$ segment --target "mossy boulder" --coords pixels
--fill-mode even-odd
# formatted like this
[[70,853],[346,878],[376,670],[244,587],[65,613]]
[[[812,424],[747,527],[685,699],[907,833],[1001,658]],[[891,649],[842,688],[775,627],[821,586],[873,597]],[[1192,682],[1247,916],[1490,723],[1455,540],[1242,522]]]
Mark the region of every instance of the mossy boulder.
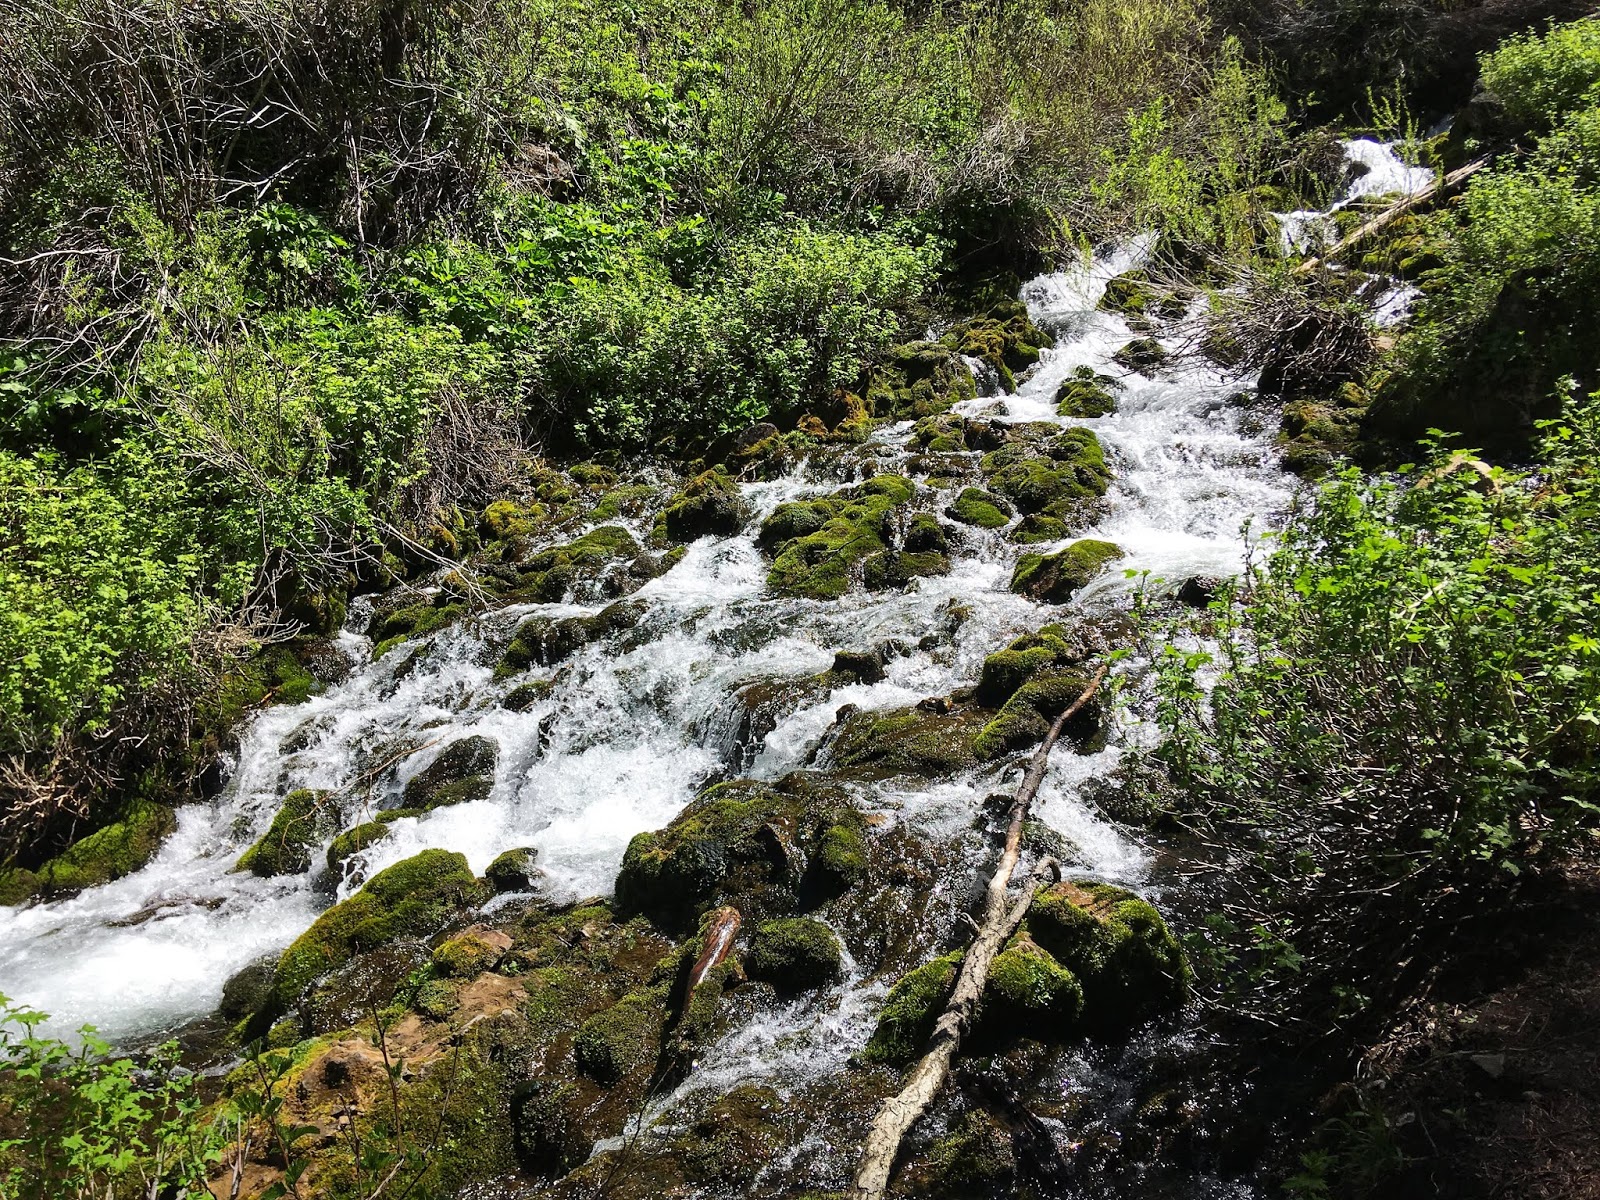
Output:
[[919,553],[948,554],[949,546],[946,530],[932,514],[924,512],[913,515],[905,530],[904,547],[907,552]]
[[976,386],[970,369],[951,345],[932,342],[912,342],[891,348],[883,361],[869,369],[862,395],[868,411],[876,418],[898,420],[913,419],[947,411],[953,404],[975,398]]
[[[636,560],[641,556],[641,549],[632,535],[621,526],[607,525],[593,530],[568,543],[534,554],[517,567],[518,579],[510,591],[518,599],[543,602],[563,601],[579,583],[592,583],[600,578],[603,569]],[[623,577],[618,576],[612,587],[626,587]]]
[[729,535],[737,533],[749,516],[749,509],[734,480],[725,471],[715,469],[702,472],[672,497],[656,522],[655,533],[676,542],[688,542],[707,535]]
[[361,823],[341,832],[331,840],[326,856],[326,863],[330,872],[342,872],[345,863],[355,855],[369,848],[390,834],[390,822],[394,817],[394,813],[387,813],[380,819]]
[[509,939],[503,934],[477,927],[472,927],[447,939],[434,949],[431,960],[434,969],[444,976],[462,979],[470,979],[483,972],[491,970],[500,962],[509,944]]
[[374,657],[381,657],[402,642],[431,634],[451,624],[466,612],[466,604],[443,588],[430,599],[400,606],[381,605],[375,610],[366,632],[374,644]]
[[594,1140],[586,1135],[579,1114],[583,1106],[583,1096],[575,1082],[554,1077],[539,1077],[528,1082],[514,1094],[511,1109],[512,1126],[517,1157],[524,1168],[539,1177],[551,1178],[565,1174],[588,1159]]
[[910,480],[898,475],[880,475],[821,500],[782,505],[762,524],[761,542],[774,548],[776,555],[768,575],[768,586],[780,594],[832,600],[847,592],[857,565],[874,555],[892,549],[891,513],[911,500],[915,489]]
[[323,690],[323,686],[301,662],[296,652],[297,643],[265,646],[242,663],[235,664],[224,675],[213,696],[201,706],[200,718],[207,727],[221,732],[234,727],[247,712],[271,704],[296,704]]
[[554,688],[554,680],[533,680],[518,685],[510,690],[501,700],[501,707],[513,712],[524,712],[549,697]]
[[509,849],[497,856],[484,871],[484,879],[496,893],[526,892],[533,889],[543,874],[537,866],[538,851],[531,847]]
[[863,584],[868,591],[879,591],[894,588],[904,588],[915,579],[949,574],[950,563],[945,554],[938,552],[921,552],[886,550],[870,556],[862,564]]
[[[818,787],[801,777],[792,777],[774,785],[741,779],[707,788],[664,829],[638,835],[629,843],[616,884],[616,900],[622,912],[642,913],[669,929],[691,929],[700,913],[715,905],[730,904],[751,919],[784,916],[805,897],[821,897],[837,893],[860,877],[851,858],[866,822],[844,792]],[[835,849],[831,861],[821,851],[830,845]]]
[[473,735],[450,742],[430,764],[407,782],[404,793],[405,807],[422,811],[485,799],[492,791],[499,748],[497,741],[480,735]]
[[31,873],[20,873],[12,878],[11,891],[19,897],[13,903],[28,898],[22,891],[36,881],[38,890],[48,895],[61,895],[108,883],[137,871],[154,858],[162,842],[177,826],[176,816],[171,807],[141,800],[132,805],[119,820],[86,836]]
[[486,542],[528,537],[534,534],[546,518],[546,509],[536,503],[525,506],[511,499],[499,499],[487,506],[481,515],[479,524],[480,534]]
[[518,626],[497,667],[497,675],[505,677],[533,666],[549,666],[565,660],[585,646],[632,628],[645,608],[639,600],[612,603],[595,615],[557,618],[540,615],[530,616]]
[[842,951],[838,938],[826,924],[808,917],[769,921],[760,926],[752,938],[750,950],[744,959],[745,970],[751,978],[771,983],[781,992],[796,992],[814,989],[836,980],[841,973]]
[[905,1065],[921,1054],[954,985],[964,956],[962,951],[954,951],[915,968],[896,982],[890,990],[874,1030],[861,1054],[864,1062]]
[[980,466],[990,489],[1007,499],[1019,512],[1042,513],[1064,520],[1076,519],[1108,490],[1111,477],[1101,445],[1093,432],[1080,426],[1055,433],[1046,440],[1036,441],[1022,437],[985,456]]
[[1061,1040],[1075,1032],[1084,1007],[1083,987],[1075,975],[1023,932],[1013,936],[992,962],[982,1001],[982,1020],[987,1026],[1045,1041]]
[[828,752],[830,763],[840,768],[874,767],[887,772],[906,772],[931,776],[944,775],[972,765],[979,759],[972,745],[988,718],[982,710],[965,708],[950,712],[933,712],[917,707],[881,712],[857,712],[845,715]]
[[1043,627],[1036,633],[1024,635],[1014,640],[1005,649],[986,656],[982,667],[976,697],[980,703],[993,708],[1003,705],[1028,681],[1045,672],[1082,663],[1086,654],[1063,625],[1051,624]]
[[1169,357],[1168,353],[1160,343],[1152,338],[1137,338],[1118,349],[1112,356],[1114,362],[1132,372],[1152,377],[1155,372]]
[[462,854],[432,848],[387,868],[371,878],[359,892],[325,912],[284,951],[278,962],[276,989],[280,1004],[291,1005],[314,980],[357,955],[397,938],[427,936],[480,901],[484,893]]
[[1077,418],[1097,418],[1111,413],[1117,406],[1115,391],[1120,390],[1122,385],[1111,377],[1098,374],[1088,367],[1079,367],[1075,374],[1059,384],[1054,398],[1059,416]]
[[925,418],[917,423],[913,429],[909,444],[920,450],[931,453],[960,453],[969,450],[966,439],[967,420],[957,415],[946,413]]
[[1009,1129],[991,1113],[981,1109],[969,1109],[947,1134],[935,1141],[928,1153],[928,1195],[965,1199],[1007,1191],[1017,1172],[1017,1161]]
[[1030,545],[1063,540],[1071,535],[1073,528],[1059,518],[1039,513],[1026,514],[1008,536],[1008,540],[1015,544]]
[[951,519],[965,524],[992,529],[1003,527],[1010,521],[1014,511],[1009,503],[1002,497],[975,487],[965,487],[945,511],[945,515]]
[[[1092,676],[1085,670],[1049,671],[1023,684],[983,728],[973,741],[973,751],[979,758],[989,759],[1042,741],[1056,717],[1073,703],[1085,690]],[[1098,703],[1093,700],[1069,722],[1066,735],[1082,740],[1090,740],[1099,729],[1100,712]]]
[[1092,539],[1082,539],[1052,555],[1025,554],[1018,560],[1011,582],[1011,590],[1045,603],[1064,604],[1113,562],[1124,557],[1123,551],[1113,543]]
[[625,995],[613,1006],[586,1019],[573,1041],[574,1058],[578,1070],[595,1081],[608,1084],[615,1083],[632,1072],[653,1065],[660,1051],[662,1032],[669,1015],[667,1008],[668,989],[664,984],[635,990]]
[[1178,943],[1155,908],[1126,890],[1097,882],[1066,882],[1037,890],[1024,924],[1030,937],[1079,980],[1083,989],[1085,1018],[1101,1028],[1124,1028],[1153,1015],[1180,1007],[1189,992],[1190,972]]
[[325,790],[296,789],[285,796],[268,830],[240,858],[233,869],[265,877],[303,873],[310,868],[312,851],[338,826],[340,815],[331,793]]
[[993,368],[1006,391],[1015,391],[1017,374],[1038,363],[1042,348],[1055,344],[1053,338],[1032,323],[1025,305],[1018,301],[1003,301],[994,305],[983,315],[958,324],[941,339],[941,343],[958,353],[983,360]]

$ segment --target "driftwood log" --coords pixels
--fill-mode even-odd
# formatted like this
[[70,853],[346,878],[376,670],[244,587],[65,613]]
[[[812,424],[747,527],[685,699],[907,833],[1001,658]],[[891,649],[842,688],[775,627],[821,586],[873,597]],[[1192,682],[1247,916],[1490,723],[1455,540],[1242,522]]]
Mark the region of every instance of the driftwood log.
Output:
[[1067,721],[1079,713],[1094,695],[1107,675],[1108,664],[1102,664],[1078,698],[1057,717],[1032,759],[1011,806],[1004,848],[998,865],[987,886],[983,914],[963,961],[953,990],[935,1026],[927,1051],[912,1069],[901,1091],[883,1103],[867,1136],[850,1194],[863,1200],[883,1200],[902,1139],[933,1102],[949,1076],[951,1066],[974,1019],[994,958],[1023,920],[1032,899],[1032,887],[1013,903],[1007,904],[1007,891],[1020,856],[1022,825],[1046,772],[1049,754]]
[[1336,259],[1356,245],[1366,240],[1404,215],[1428,204],[1488,164],[1489,158],[1481,158],[1445,175],[1427,188],[1392,205],[1361,225],[1319,256],[1307,259],[1294,269],[1292,274],[1306,274]]

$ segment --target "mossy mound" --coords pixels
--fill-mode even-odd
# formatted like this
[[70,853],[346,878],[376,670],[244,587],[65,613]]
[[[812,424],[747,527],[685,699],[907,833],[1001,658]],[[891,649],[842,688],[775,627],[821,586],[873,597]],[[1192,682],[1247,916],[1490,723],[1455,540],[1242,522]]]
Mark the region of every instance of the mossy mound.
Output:
[[312,852],[328,834],[338,827],[339,813],[331,798],[331,793],[325,790],[298,789],[285,796],[268,830],[240,858],[233,869],[265,877],[303,873],[310,868]]
[[655,523],[654,531],[659,536],[677,542],[689,542],[706,535],[729,535],[737,533],[749,516],[749,508],[733,479],[719,468],[701,473],[673,496]]
[[479,523],[480,536],[487,542],[532,536],[547,519],[547,511],[543,506],[536,503],[524,505],[510,499],[500,499],[489,504],[482,512]]
[[[517,580],[509,593],[517,599],[542,602],[556,602],[567,598],[578,583],[599,580],[603,568],[641,559],[641,549],[631,534],[621,526],[607,525],[590,531],[569,543],[539,552],[517,566]],[[601,589],[614,592],[628,587],[624,577],[617,576],[606,581],[607,586]]]
[[35,870],[11,869],[0,872],[0,904],[19,904],[38,894],[60,896],[108,883],[137,871],[155,857],[163,840],[177,827],[176,815],[170,807],[145,800],[133,804],[121,819],[82,838]]
[[966,439],[967,422],[960,416],[946,413],[925,418],[917,423],[912,432],[910,444],[918,449],[931,453],[962,453],[969,449]]
[[1169,357],[1168,353],[1160,343],[1152,338],[1137,338],[1118,349],[1112,356],[1113,361],[1127,370],[1150,377]]
[[1117,406],[1115,392],[1123,386],[1112,377],[1098,374],[1088,367],[1080,367],[1074,374],[1059,385],[1054,397],[1058,415],[1073,418],[1097,418],[1111,413]]
[[1031,322],[1025,305],[1018,301],[1003,301],[990,308],[986,314],[958,324],[941,339],[942,344],[959,353],[985,361],[995,370],[1005,390],[1015,391],[1016,374],[1034,366],[1039,360],[1042,348],[1054,345],[1054,339]]
[[[873,555],[893,549],[890,514],[911,500],[915,489],[910,480],[898,475],[881,475],[826,498],[782,505],[762,523],[760,542],[775,549],[776,556],[768,575],[768,587],[781,594],[819,599],[835,599],[848,591],[856,566]],[[878,577],[888,579],[887,571]]]
[[475,927],[447,939],[434,950],[430,960],[434,969],[444,976],[469,980],[482,972],[492,970],[503,956],[506,947],[503,935],[498,938],[487,936],[483,929]]
[[1113,885],[1090,882],[1065,882],[1037,891],[1024,924],[1031,938],[1077,977],[1083,988],[1085,1018],[1101,1028],[1125,1028],[1152,1015],[1179,1007],[1188,995],[1190,972],[1180,947],[1154,906]]
[[653,1064],[660,1050],[663,1029],[668,1018],[666,984],[631,991],[613,1006],[588,1018],[581,1026],[573,1042],[574,1058],[578,1071],[600,1083],[615,1083],[631,1072]]
[[740,780],[708,787],[664,829],[637,835],[628,846],[616,884],[617,904],[622,911],[643,913],[667,928],[690,929],[701,912],[715,905],[731,904],[748,918],[785,916],[802,898],[833,895],[859,878],[857,853],[863,848],[864,819],[844,794],[796,778],[776,785]]
[[424,851],[376,874],[359,892],[328,910],[284,951],[278,962],[276,990],[280,1004],[289,1005],[316,979],[360,953],[396,938],[428,935],[482,899],[482,891],[462,854],[437,849]]
[[1006,500],[1002,497],[975,487],[966,487],[945,511],[946,516],[961,523],[990,529],[1001,528],[1009,522],[1014,511]]
[[246,713],[269,704],[296,704],[323,690],[323,686],[301,662],[296,652],[296,644],[278,644],[264,647],[247,660],[230,668],[224,676],[214,695],[201,706],[200,719],[205,726],[216,731],[225,731],[235,726]]
[[400,811],[413,816],[412,810],[396,810],[383,814],[377,819],[359,824],[341,832],[331,842],[325,858],[329,871],[337,873],[342,871],[345,864],[350,858],[380,841],[391,833],[390,823]]
[[840,768],[875,767],[888,772],[906,772],[931,776],[947,774],[971,766],[979,760],[972,744],[987,721],[987,713],[970,707],[947,713],[929,712],[917,707],[883,712],[858,712],[844,716],[828,754],[832,764]]
[[1015,544],[1028,545],[1059,541],[1071,535],[1072,527],[1058,518],[1038,513],[1026,514],[1008,536],[1008,540]]
[[869,369],[862,393],[868,410],[874,418],[895,420],[914,419],[946,411],[955,403],[972,399],[976,396],[976,386],[970,369],[951,345],[931,342],[913,342],[890,348],[884,361]]
[[986,656],[982,667],[976,697],[980,703],[995,708],[1005,704],[1025,683],[1044,672],[1081,663],[1086,655],[1064,626],[1050,623],[1035,633],[1016,638],[1005,649]]
[[395,607],[383,603],[375,610],[366,633],[374,644],[374,657],[380,657],[402,642],[428,635],[448,626],[465,613],[468,606],[449,590],[443,588],[430,599],[417,603]]
[[644,610],[642,603],[636,600],[615,602],[594,615],[557,618],[539,615],[530,616],[518,626],[497,667],[497,677],[505,677],[534,666],[549,666],[564,660],[585,646],[622,632],[632,627]]
[[1082,427],[1056,432],[1043,441],[1022,436],[984,457],[980,466],[990,489],[1007,499],[1019,512],[1043,513],[1068,522],[1081,519],[1087,508],[1106,493],[1111,477],[1101,445],[1092,431]]
[[793,918],[765,922],[756,932],[744,961],[745,970],[751,978],[771,983],[781,992],[797,992],[820,987],[840,977],[842,962],[842,951],[838,938],[826,924],[809,918]]
[[554,689],[554,680],[532,680],[514,687],[502,698],[499,706],[513,712],[523,713],[548,697]]
[[1084,1007],[1083,988],[1074,974],[1024,933],[1015,934],[992,962],[984,993],[982,1018],[987,1026],[1047,1041],[1060,1040],[1074,1032]]
[[534,847],[524,847],[507,850],[496,857],[485,870],[484,879],[496,893],[526,892],[533,888],[543,873],[536,867],[538,852]]
[[485,799],[492,791],[499,747],[496,741],[479,734],[455,740],[447,745],[429,765],[407,782],[404,792],[405,807],[422,811]]
[[1131,317],[1175,319],[1184,315],[1188,306],[1185,298],[1170,286],[1158,282],[1142,269],[1135,269],[1111,279],[1106,285],[1099,307],[1104,310],[1122,313]]
[[1011,590],[1045,603],[1063,604],[1085,586],[1109,564],[1123,557],[1123,551],[1113,543],[1092,539],[1082,539],[1052,555],[1025,554],[1018,560],[1011,582]]
[[[1054,720],[1083,693],[1091,677],[1089,672],[1082,670],[1049,671],[1022,685],[978,734],[973,743],[973,751],[979,758],[988,759],[1042,741]],[[1099,705],[1092,700],[1070,723],[1067,735],[1081,739],[1091,738],[1099,728]]]
[[906,529],[904,537],[904,547],[907,552],[922,553],[947,554],[949,548],[947,531],[931,513],[914,513]]
[[981,1109],[969,1109],[951,1131],[934,1142],[928,1153],[928,1182],[925,1190],[928,1195],[962,1199],[1008,1192],[1017,1172],[1017,1160],[1009,1129],[993,1115]]
[[954,951],[913,969],[894,984],[888,995],[874,1031],[860,1055],[864,1062],[905,1065],[921,1054],[955,982],[964,954],[960,951]]
[[945,554],[938,552],[920,552],[888,550],[870,556],[862,564],[863,584],[870,592],[905,587],[915,579],[949,574],[950,563]]

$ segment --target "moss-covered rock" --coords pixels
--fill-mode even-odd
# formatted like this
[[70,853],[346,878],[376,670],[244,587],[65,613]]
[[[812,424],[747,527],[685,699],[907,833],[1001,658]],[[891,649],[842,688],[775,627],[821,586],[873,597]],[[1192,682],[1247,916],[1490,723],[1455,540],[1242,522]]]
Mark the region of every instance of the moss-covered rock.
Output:
[[945,555],[949,549],[947,531],[931,513],[916,513],[911,519],[904,534],[904,550],[913,553],[930,553]]
[[969,449],[966,439],[967,420],[957,415],[947,413],[924,418],[915,425],[909,443],[918,449],[931,453],[945,454],[962,453]]
[[[146,865],[158,852],[162,841],[176,828],[176,816],[170,807],[141,800],[132,805],[121,819],[88,835],[31,873],[37,881],[39,890],[48,895],[61,895],[104,884],[131,874]],[[32,882],[26,873],[19,873],[12,878],[11,889],[21,900],[28,897],[21,892]]]
[[244,662],[234,664],[224,675],[214,694],[200,707],[202,723],[218,732],[230,729],[248,712],[270,704],[296,704],[323,690],[323,686],[300,661],[295,649],[305,643],[266,645]]
[[1083,988],[1074,974],[1024,933],[1015,934],[992,962],[984,993],[982,1019],[987,1026],[1046,1041],[1060,1040],[1075,1032],[1084,1007]]
[[972,743],[988,719],[984,711],[967,708],[941,713],[914,707],[884,712],[858,712],[846,715],[828,752],[831,763],[840,768],[876,767],[886,771],[913,773],[932,776],[948,774],[978,762]]
[[517,1156],[524,1168],[537,1176],[550,1178],[565,1174],[588,1158],[593,1146],[593,1139],[585,1135],[578,1113],[582,1106],[582,1096],[576,1084],[568,1080],[547,1077],[530,1080],[513,1097],[511,1115]]
[[333,838],[326,855],[326,863],[330,872],[341,873],[344,865],[350,858],[375,844],[391,833],[390,822],[393,818],[393,814],[384,814],[385,818],[361,823],[343,831]]
[[970,369],[951,345],[927,342],[914,342],[891,348],[882,362],[869,369],[862,393],[868,411],[876,418],[898,420],[913,419],[947,411],[953,404],[976,397],[976,386]]
[[312,851],[338,826],[339,812],[327,790],[298,789],[285,796],[268,830],[240,858],[233,869],[265,877],[303,873],[310,868]]
[[362,951],[372,949],[395,938],[427,936],[481,900],[482,891],[462,854],[430,849],[379,872],[356,894],[325,912],[284,951],[278,962],[276,991],[280,1004],[290,1005],[310,983]]
[[434,949],[431,959],[434,969],[444,976],[462,979],[469,979],[496,966],[509,946],[510,940],[505,935],[474,926],[447,939]]
[[1054,397],[1059,416],[1077,418],[1097,418],[1111,413],[1117,406],[1115,392],[1123,386],[1111,377],[1095,373],[1092,368],[1082,367],[1059,385]]
[[1160,343],[1152,338],[1137,338],[1118,349],[1112,356],[1113,361],[1130,371],[1148,376],[1152,375],[1169,357],[1168,353]]
[[782,916],[793,908],[802,894],[827,894],[857,879],[846,860],[843,871],[818,861],[823,844],[847,842],[851,833],[859,837],[866,823],[844,793],[819,787],[800,776],[773,785],[740,779],[706,789],[664,829],[638,835],[629,843],[615,889],[621,911],[643,913],[667,928],[690,929],[700,913],[716,904],[731,904],[751,919]]
[[981,671],[976,697],[980,703],[993,708],[1003,705],[1024,683],[1045,672],[1082,663],[1086,652],[1073,640],[1065,626],[1050,623],[1036,633],[1024,635],[1011,642],[1005,649],[986,656]]
[[453,741],[443,749],[431,763],[406,783],[404,794],[406,808],[424,811],[446,806],[482,800],[492,791],[499,748],[497,741],[480,735],[474,735]]
[[928,1194],[962,1200],[1007,1191],[1016,1174],[1017,1163],[1010,1130],[991,1113],[981,1109],[967,1110],[947,1134],[935,1141],[928,1153]]
[[381,657],[402,642],[431,634],[451,624],[466,612],[467,605],[444,589],[430,599],[397,607],[382,604],[376,609],[366,631],[374,645],[374,657]]
[[585,646],[630,629],[645,610],[641,602],[634,600],[612,603],[595,615],[557,618],[540,615],[530,616],[518,626],[497,668],[497,675],[504,677],[534,666],[551,666],[566,659]]
[[513,712],[524,712],[549,697],[554,688],[554,680],[533,680],[518,685],[510,690],[501,700],[501,707]]
[[842,823],[828,826],[823,833],[811,864],[826,892],[841,892],[860,881],[866,873],[868,865],[868,847],[862,827],[855,823]]
[[1005,498],[1022,513],[1045,513],[1065,521],[1080,519],[1090,506],[1107,492],[1111,476],[1100,444],[1093,431],[1079,427],[1054,433],[1045,441],[1020,438],[985,456],[980,465],[991,489]]
[[[980,758],[989,759],[1042,741],[1056,717],[1068,707],[1083,693],[1091,677],[1087,670],[1049,671],[1022,685],[977,735],[973,742],[973,751]],[[1087,741],[1098,731],[1100,716],[1099,705],[1093,701],[1070,722],[1067,735]]]
[[21,904],[39,894],[43,888],[43,882],[37,873],[25,868],[7,868],[0,871],[0,905],[11,906]]
[[826,924],[809,918],[793,918],[765,922],[756,932],[744,961],[746,971],[751,978],[771,983],[781,992],[797,992],[820,987],[840,977],[842,961],[842,951],[838,938]]
[[525,506],[511,499],[501,499],[490,503],[481,515],[479,526],[481,535],[487,542],[532,536],[547,517],[545,509],[537,503]]
[[1142,1019],[1181,1006],[1188,993],[1190,972],[1180,948],[1155,907],[1122,889],[1096,882],[1065,882],[1036,892],[1025,923],[1030,937],[1077,977],[1083,988],[1085,1017],[1099,1027],[1125,1028]]
[[659,536],[678,542],[686,542],[708,535],[729,535],[737,533],[749,516],[749,508],[733,479],[719,468],[702,472],[672,497],[656,522],[655,531]]
[[1022,554],[1013,572],[1011,590],[1046,603],[1064,604],[1111,563],[1123,557],[1123,551],[1113,543],[1091,539],[1083,539],[1052,555]]
[[1002,497],[975,487],[966,487],[945,511],[946,517],[964,524],[993,529],[1002,527],[1008,523],[1014,511],[1006,500]]
[[1008,536],[1008,540],[1015,544],[1029,545],[1062,540],[1071,535],[1072,527],[1058,518],[1038,513],[1031,513],[1024,516]]
[[862,1061],[904,1065],[921,1054],[955,982],[963,956],[962,951],[955,951],[923,964],[904,975],[890,990],[874,1031],[861,1054]]
[[1039,360],[1042,348],[1054,345],[1054,339],[1031,322],[1025,305],[1018,301],[1003,301],[991,307],[986,314],[958,324],[941,339],[942,344],[962,354],[983,360],[993,367],[1006,391],[1015,391],[1017,373],[1034,366]]
[[497,856],[485,870],[484,879],[496,893],[526,892],[534,888],[543,873],[536,865],[538,854],[537,849],[530,847],[509,849]]
[[668,1016],[666,1004],[668,990],[665,984],[631,991],[614,1005],[586,1020],[572,1043],[577,1070],[600,1083],[615,1083],[633,1071],[653,1065],[660,1051],[662,1032]]
[[[569,543],[534,554],[517,567],[518,579],[510,593],[518,599],[545,602],[556,602],[567,598],[577,584],[599,579],[603,569],[639,559],[642,552],[637,542],[627,530],[619,526],[607,525],[590,531]],[[626,587],[619,576],[616,586]]]
[[782,594],[819,599],[834,599],[848,591],[855,567],[870,556],[891,549],[890,513],[911,501],[915,486],[902,476],[881,475],[825,499],[780,506],[763,524],[761,541],[777,550],[768,578],[769,587]]
[[863,585],[871,592],[895,588],[903,588],[917,578],[940,576],[949,573],[950,563],[945,554],[937,552],[919,552],[888,550],[870,556],[862,564]]

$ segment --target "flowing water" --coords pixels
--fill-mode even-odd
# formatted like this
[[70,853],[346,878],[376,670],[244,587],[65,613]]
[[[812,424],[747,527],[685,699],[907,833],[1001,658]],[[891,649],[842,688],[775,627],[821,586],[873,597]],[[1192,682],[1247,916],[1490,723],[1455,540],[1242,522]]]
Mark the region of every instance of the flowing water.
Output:
[[[493,680],[493,664],[510,628],[528,613],[590,614],[600,605],[522,605],[466,622],[374,661],[368,639],[347,630],[337,645],[356,664],[346,680],[305,703],[261,712],[244,732],[224,790],[214,800],[181,809],[178,830],[143,871],[69,900],[0,911],[0,991],[53,1014],[58,1033],[91,1021],[114,1040],[148,1039],[211,1011],[230,973],[289,942],[336,896],[349,894],[365,875],[431,846],[461,851],[477,872],[508,847],[535,846],[553,899],[608,893],[630,837],[667,824],[707,781],[732,773],[774,778],[809,762],[841,705],[893,708],[973,682],[984,655],[1045,622],[1125,608],[1137,580],[1112,570],[1076,596],[1065,614],[1007,591],[1017,549],[997,534],[963,529],[949,576],[919,580],[903,593],[852,594],[831,603],[769,597],[753,524],[737,536],[697,540],[678,564],[635,594],[646,609],[622,640],[588,645],[567,663],[506,684]],[[980,397],[962,406],[967,415],[1091,426],[1102,440],[1116,475],[1103,516],[1087,534],[1116,542],[1128,553],[1120,567],[1167,582],[1236,572],[1244,554],[1243,524],[1269,525],[1293,489],[1240,394],[1240,381],[1188,356],[1176,356],[1151,379],[1116,366],[1110,356],[1136,334],[1120,316],[1096,309],[1106,281],[1141,262],[1149,243],[1139,239],[1089,266],[1032,280],[1021,293],[1035,321],[1058,339],[1016,395]],[[340,789],[348,825],[396,801],[400,789],[451,739],[483,733],[502,747],[493,791],[486,799],[396,821],[393,834],[358,857],[344,880],[303,876],[263,879],[230,870],[292,787]],[[708,1051],[687,1083],[651,1108],[664,1119],[683,1096],[752,1079],[795,1087],[835,1069],[865,1041],[887,983],[850,965],[841,985],[752,1015]],[[1101,819],[1079,795],[1084,782],[1108,772],[1141,731],[1125,722],[1104,751],[1055,755],[1034,813],[1078,849],[1073,869],[1148,891],[1149,855],[1137,840]],[[785,717],[757,748],[740,748],[734,691],[747,682],[811,676],[828,669],[835,649],[899,644],[883,682],[843,687]],[[969,837],[977,802],[1000,781],[1000,769],[908,790],[881,789],[874,800],[887,818],[939,839]],[[1057,385],[1084,364],[1123,382],[1115,413],[1080,423],[1054,416]],[[832,491],[840,481],[800,463],[786,478],[743,486],[758,517],[785,501]],[[1372,167],[1354,186],[1364,192],[1415,186],[1390,150],[1353,142],[1350,156]],[[897,470],[907,455],[908,423],[878,431],[870,448],[880,470]],[[498,706],[507,689],[530,677],[555,680],[547,697],[520,714]],[[914,648],[958,598],[974,615],[931,649]]]

